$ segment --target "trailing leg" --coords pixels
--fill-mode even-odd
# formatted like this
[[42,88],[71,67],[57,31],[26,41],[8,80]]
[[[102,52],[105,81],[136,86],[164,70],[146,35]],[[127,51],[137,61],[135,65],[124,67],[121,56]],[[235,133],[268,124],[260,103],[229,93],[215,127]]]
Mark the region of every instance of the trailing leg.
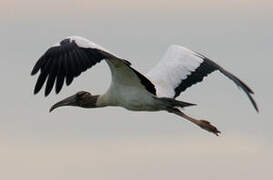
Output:
[[167,110],[169,111],[167,112],[173,113],[190,121],[197,125],[203,129],[207,130],[209,132],[214,133],[217,137],[219,132],[220,135],[221,132],[214,126],[210,124],[211,123],[205,120],[198,120],[191,117],[180,111],[180,110],[176,108],[172,108]]

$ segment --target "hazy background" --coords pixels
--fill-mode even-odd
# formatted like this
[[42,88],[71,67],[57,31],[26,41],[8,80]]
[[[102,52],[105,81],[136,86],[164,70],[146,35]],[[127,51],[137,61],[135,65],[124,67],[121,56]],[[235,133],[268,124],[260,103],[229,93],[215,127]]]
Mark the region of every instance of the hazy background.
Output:
[[[1,90],[0,97],[1,102],[0,133],[0,179],[11,180],[72,180],[76,179],[117,180],[155,179],[159,180],[172,179],[201,179],[220,180],[240,179],[245,180],[272,179],[273,163],[272,101],[273,81],[272,65],[273,23],[273,0],[209,0],[197,1],[175,0],[130,1],[122,0],[113,1],[91,0],[49,0],[45,1],[29,0],[1,0],[0,5],[0,73]],[[80,90],[87,90],[95,94],[103,93],[109,85],[111,77],[107,66],[103,63],[83,74],[68,88],[66,86],[57,97],[54,93],[45,99],[42,92],[35,97],[32,93],[37,76],[31,77],[30,72],[35,62],[49,46],[69,35],[80,35],[97,43],[132,62],[133,66],[142,72],[146,72],[155,65],[170,44],[179,44],[204,54],[235,74],[248,84],[255,92],[255,98],[260,108],[260,114],[256,113],[246,96],[230,81],[218,73],[214,73],[199,84],[194,86],[180,96],[179,99],[199,104],[198,106],[186,109],[185,112],[195,117],[209,120],[223,132],[221,136],[217,137],[204,131],[183,119],[164,112],[149,113],[141,112],[129,112],[120,108],[107,108],[91,110],[76,108],[64,108],[48,114],[49,107],[56,102]]]

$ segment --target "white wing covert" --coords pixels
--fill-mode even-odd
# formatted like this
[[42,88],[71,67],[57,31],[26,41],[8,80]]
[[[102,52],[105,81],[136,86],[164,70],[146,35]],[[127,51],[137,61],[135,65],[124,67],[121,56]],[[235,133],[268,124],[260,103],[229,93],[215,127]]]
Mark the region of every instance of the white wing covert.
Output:
[[180,95],[180,93],[184,91],[189,87],[203,80],[203,78],[212,72],[218,70],[230,79],[239,87],[244,91],[250,100],[255,109],[258,111],[258,108],[256,103],[250,94],[254,94],[252,90],[243,82],[238,78],[211,60],[204,56],[200,54],[183,47],[176,45],[171,45],[163,56],[159,63],[146,74],[146,77],[152,81],[156,88],[157,96],[175,98]]
[[170,97],[175,97],[176,95],[175,90],[187,76],[191,74],[194,70],[198,68],[203,61],[203,59],[202,59],[197,56],[191,51],[185,48],[175,45],[173,45],[169,47],[167,51],[156,66],[149,71],[146,75],[155,85],[157,90],[157,95],[159,96]]

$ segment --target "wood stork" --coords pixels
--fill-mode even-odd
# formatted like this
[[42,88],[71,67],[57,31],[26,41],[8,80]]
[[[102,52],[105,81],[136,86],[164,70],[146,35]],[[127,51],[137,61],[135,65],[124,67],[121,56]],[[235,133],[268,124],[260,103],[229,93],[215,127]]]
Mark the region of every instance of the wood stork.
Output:
[[93,95],[89,92],[81,91],[55,104],[50,108],[50,112],[59,107],[64,106],[77,106],[85,108],[93,108],[109,106],[120,106],[133,111],[166,111],[180,116],[192,122],[202,128],[217,135],[221,132],[206,120],[198,120],[191,117],[182,112],[179,108],[195,105],[187,102],[179,101],[175,99],[177,97],[190,86],[203,80],[203,78],[212,72],[218,70],[230,79],[245,92],[258,113],[258,108],[256,103],[252,97],[253,91],[243,82],[238,78],[208,58],[198,53],[177,45],[170,46],[165,54],[156,66],[144,75],[140,73],[132,67],[130,62],[112,53],[100,46],[84,38],[77,36],[72,36],[65,39],[51,47],[42,55],[33,68],[31,75],[36,74],[40,69],[40,73],[34,89],[34,94],[38,93],[46,80],[45,97],[50,93],[55,83],[55,91],[58,94],[62,88],[65,80],[68,87],[72,83],[73,79],[85,71],[104,59],[110,68],[112,76],[112,81],[108,90],[103,95]]

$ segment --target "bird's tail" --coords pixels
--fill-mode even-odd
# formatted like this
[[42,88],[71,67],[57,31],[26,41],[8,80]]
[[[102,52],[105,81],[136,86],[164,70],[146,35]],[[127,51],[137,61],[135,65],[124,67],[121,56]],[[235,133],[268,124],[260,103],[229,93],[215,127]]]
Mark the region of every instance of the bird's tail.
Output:
[[176,100],[172,98],[169,98],[163,97],[161,98],[156,98],[162,101],[163,103],[169,107],[179,107],[183,108],[189,106],[193,106],[197,104],[194,104],[186,102]]

